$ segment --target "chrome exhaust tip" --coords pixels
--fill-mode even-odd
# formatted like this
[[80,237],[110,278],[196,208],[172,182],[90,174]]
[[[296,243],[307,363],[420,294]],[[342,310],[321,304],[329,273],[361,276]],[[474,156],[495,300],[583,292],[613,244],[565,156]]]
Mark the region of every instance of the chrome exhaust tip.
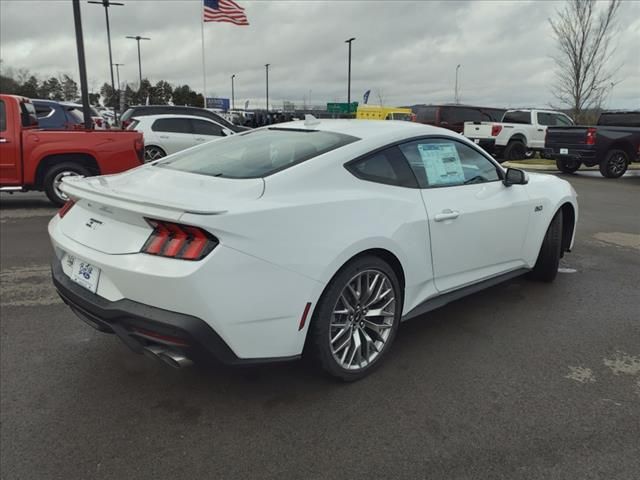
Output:
[[151,358],[157,360],[161,360],[163,359],[159,356],[165,351],[163,348],[156,346],[146,346],[148,347],[144,347],[142,352],[146,357]]
[[167,364],[174,368],[182,368],[191,366],[193,363],[189,358],[177,352],[165,350],[161,352],[158,356],[158,358]]

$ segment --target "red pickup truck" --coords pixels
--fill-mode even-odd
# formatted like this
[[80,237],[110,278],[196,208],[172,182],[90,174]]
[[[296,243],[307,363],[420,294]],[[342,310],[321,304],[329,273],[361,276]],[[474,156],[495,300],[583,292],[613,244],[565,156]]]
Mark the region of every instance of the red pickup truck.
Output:
[[142,134],[134,131],[104,130],[47,131],[39,129],[35,109],[30,100],[22,97],[9,95],[0,95],[0,191],[10,192],[35,190],[44,191],[54,204],[61,205],[66,201],[66,195],[58,188],[64,176],[77,175],[88,176],[118,173],[143,164],[144,155],[144,143]]

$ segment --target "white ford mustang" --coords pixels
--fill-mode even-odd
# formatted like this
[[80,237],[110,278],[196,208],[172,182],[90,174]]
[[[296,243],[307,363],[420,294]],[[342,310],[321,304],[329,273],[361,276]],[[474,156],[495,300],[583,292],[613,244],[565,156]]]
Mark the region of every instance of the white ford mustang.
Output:
[[309,353],[330,374],[345,380],[359,379],[378,365],[389,350],[401,321],[421,315],[453,300],[523,273],[547,282],[555,278],[560,257],[572,247],[578,208],[575,191],[567,182],[550,175],[527,174],[517,169],[504,169],[486,153],[461,136],[450,131],[409,122],[338,120],[308,120],[259,129],[192,148],[118,175],[65,179],[62,188],[71,199],[48,225],[56,256],[52,266],[54,283],[62,298],[82,319],[102,331],[115,333],[130,347],[178,367],[208,356],[233,364],[293,359]]

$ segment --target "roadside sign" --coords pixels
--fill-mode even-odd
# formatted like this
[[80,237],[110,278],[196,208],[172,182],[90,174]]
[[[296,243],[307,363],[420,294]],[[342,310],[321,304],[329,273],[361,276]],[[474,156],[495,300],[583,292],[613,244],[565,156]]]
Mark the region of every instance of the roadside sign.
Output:
[[328,102],[327,105],[327,112],[330,113],[343,114],[356,113],[358,105],[358,102],[351,102],[351,104],[344,102]]
[[206,104],[207,108],[222,109],[220,110],[228,111],[230,107],[230,100],[227,98],[206,97]]

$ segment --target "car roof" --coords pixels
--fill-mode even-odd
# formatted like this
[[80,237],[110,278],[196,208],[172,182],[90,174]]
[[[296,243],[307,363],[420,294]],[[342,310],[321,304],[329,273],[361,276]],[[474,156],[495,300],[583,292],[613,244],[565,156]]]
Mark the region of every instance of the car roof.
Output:
[[177,114],[163,114],[145,115],[138,117],[134,114],[132,117],[133,119],[140,120],[144,119],[146,121],[157,119],[168,118],[183,118],[200,120],[209,121],[215,123],[213,119],[206,117],[195,115],[181,114],[175,113]]
[[346,134],[363,139],[370,139],[382,137],[392,137],[405,138],[424,135],[444,135],[450,137],[458,135],[450,130],[414,122],[397,120],[371,120],[349,119],[316,119],[311,122],[299,121],[295,121],[270,125],[267,128],[306,130],[313,131],[315,130]]

